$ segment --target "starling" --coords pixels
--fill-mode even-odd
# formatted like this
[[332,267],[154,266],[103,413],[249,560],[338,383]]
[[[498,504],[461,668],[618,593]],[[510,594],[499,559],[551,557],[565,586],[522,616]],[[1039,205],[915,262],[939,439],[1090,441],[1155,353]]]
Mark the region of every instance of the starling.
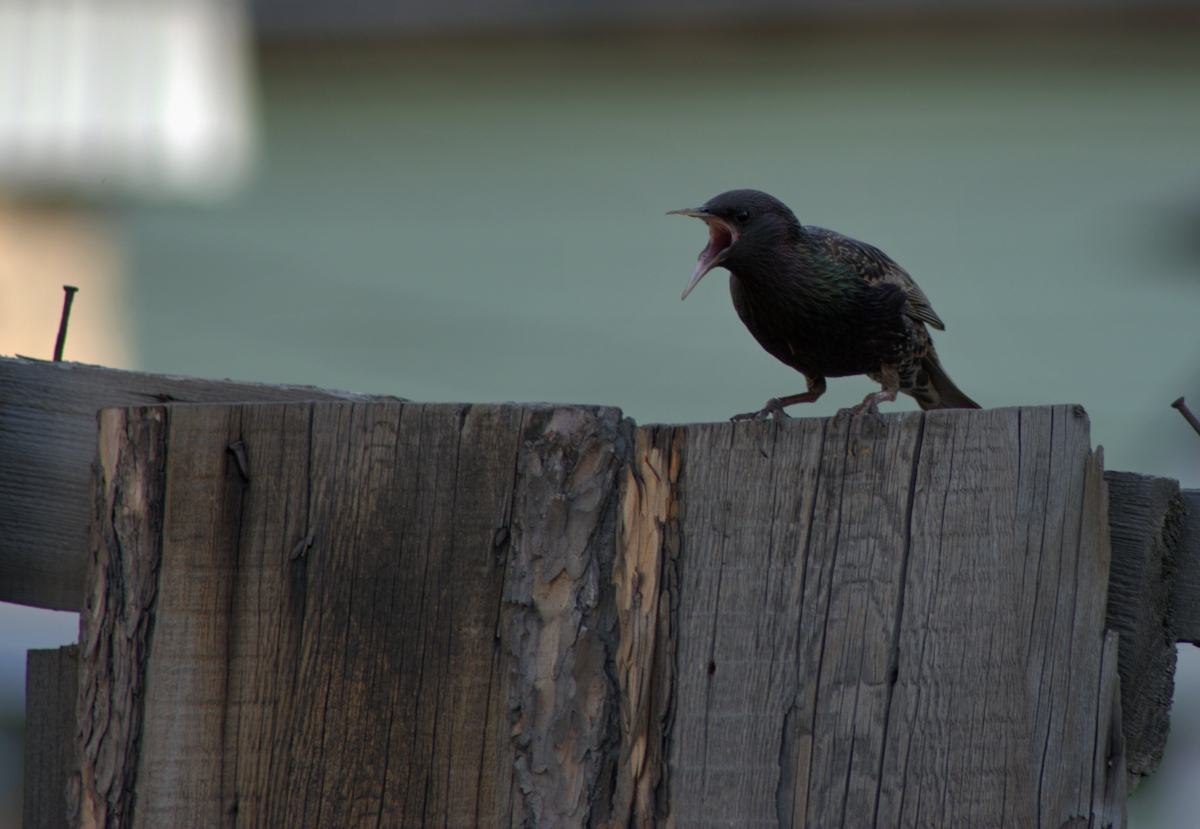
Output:
[[854,408],[856,416],[868,412],[878,414],[878,403],[894,401],[899,391],[914,397],[921,409],[981,408],[954,385],[940,365],[926,325],[944,331],[944,325],[910,275],[879,249],[827,229],[801,225],[787,205],[757,190],[733,190],[717,196],[701,207],[670,212],[704,219],[711,234],[684,292],[684,299],[708,271],[720,265],[730,271],[730,292],[739,317],[766,352],[805,375],[807,391],[769,400],[763,410],[734,416],[733,421],[787,416],[783,407],[816,401],[826,390],[826,378],[864,374],[883,387]]

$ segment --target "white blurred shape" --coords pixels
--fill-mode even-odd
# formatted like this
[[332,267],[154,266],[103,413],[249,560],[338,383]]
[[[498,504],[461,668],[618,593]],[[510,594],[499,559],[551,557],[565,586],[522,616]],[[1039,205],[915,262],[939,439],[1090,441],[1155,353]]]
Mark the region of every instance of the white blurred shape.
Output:
[[210,200],[227,195],[248,174],[255,148],[251,65],[246,8],[232,0],[0,0],[0,187],[17,192],[53,192]]

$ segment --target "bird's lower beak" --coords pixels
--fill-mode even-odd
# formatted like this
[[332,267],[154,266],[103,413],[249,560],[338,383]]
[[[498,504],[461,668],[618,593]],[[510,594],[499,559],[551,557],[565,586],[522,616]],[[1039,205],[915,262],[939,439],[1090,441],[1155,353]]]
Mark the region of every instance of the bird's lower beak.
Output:
[[701,254],[691,277],[681,297],[684,300],[706,273],[721,264],[727,251],[738,238],[737,231],[725,221],[711,214],[702,207],[691,209],[683,209],[671,211],[666,215],[681,215],[699,218],[705,221],[710,230],[710,241]]
[[714,257],[708,256],[710,248],[706,248],[702,254],[685,289],[682,294],[681,300],[684,300],[706,273],[719,264]]

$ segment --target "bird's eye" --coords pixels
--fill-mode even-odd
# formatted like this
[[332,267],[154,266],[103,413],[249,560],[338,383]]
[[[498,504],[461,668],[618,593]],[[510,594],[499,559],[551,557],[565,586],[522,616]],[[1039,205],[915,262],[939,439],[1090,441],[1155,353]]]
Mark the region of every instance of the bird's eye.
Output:
[[748,220],[750,216],[749,211],[744,209],[738,211],[735,215],[735,220],[739,223],[744,223]]

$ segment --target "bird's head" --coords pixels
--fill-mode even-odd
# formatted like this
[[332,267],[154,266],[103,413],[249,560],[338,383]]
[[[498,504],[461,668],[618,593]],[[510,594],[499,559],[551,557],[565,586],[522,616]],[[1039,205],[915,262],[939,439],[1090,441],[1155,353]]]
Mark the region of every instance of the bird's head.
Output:
[[780,201],[761,191],[745,189],[725,192],[715,197],[700,207],[670,211],[667,215],[684,215],[703,219],[709,227],[710,237],[709,243],[701,253],[695,269],[681,297],[686,297],[705,274],[715,267],[724,266],[733,271],[741,261],[750,261],[754,253],[768,248],[800,232],[800,226],[791,210]]

